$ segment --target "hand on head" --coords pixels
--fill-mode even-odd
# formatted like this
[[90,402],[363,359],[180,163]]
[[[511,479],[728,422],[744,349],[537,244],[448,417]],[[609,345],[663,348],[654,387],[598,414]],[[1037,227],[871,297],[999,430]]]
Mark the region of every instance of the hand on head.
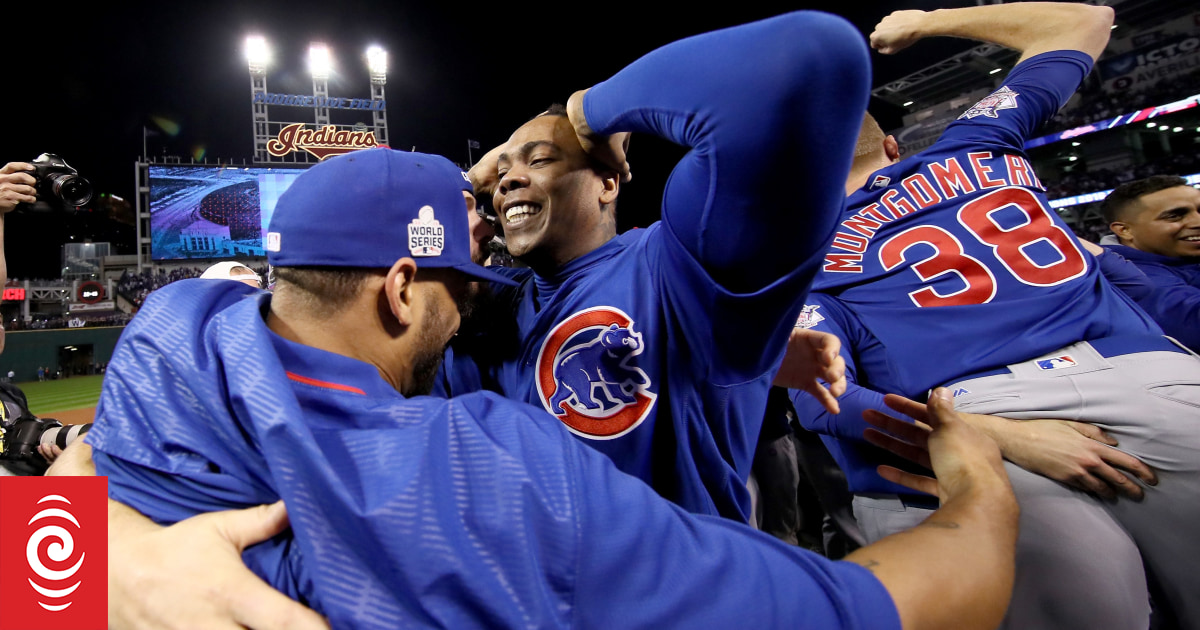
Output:
[[631,171],[627,156],[631,134],[627,132],[616,133],[610,136],[603,136],[593,133],[587,122],[583,108],[583,101],[586,90],[576,92],[569,98],[566,108],[569,120],[574,128],[580,145],[588,155],[618,174],[622,183],[631,181]]

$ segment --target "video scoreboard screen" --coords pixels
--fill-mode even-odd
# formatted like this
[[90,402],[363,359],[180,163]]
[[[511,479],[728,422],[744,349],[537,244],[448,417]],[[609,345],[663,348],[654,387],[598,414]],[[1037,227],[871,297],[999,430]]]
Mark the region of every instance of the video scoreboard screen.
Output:
[[153,260],[209,259],[266,257],[265,238],[269,222],[279,197],[304,169],[253,167],[223,167],[207,165],[172,165],[149,167],[151,251]]

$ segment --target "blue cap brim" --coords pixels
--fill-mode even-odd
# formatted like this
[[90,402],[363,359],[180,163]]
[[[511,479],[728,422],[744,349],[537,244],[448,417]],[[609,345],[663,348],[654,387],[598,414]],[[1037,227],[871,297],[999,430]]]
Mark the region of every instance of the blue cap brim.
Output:
[[518,283],[507,277],[489,270],[482,266],[473,263],[456,265],[449,267],[477,279],[492,282],[506,286],[518,286]]

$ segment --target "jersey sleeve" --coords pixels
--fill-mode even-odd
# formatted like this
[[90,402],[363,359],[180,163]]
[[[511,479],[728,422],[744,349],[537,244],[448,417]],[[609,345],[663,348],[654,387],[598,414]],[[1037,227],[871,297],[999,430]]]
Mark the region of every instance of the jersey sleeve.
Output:
[[1165,334],[1174,338],[1194,351],[1200,350],[1200,288],[1187,284],[1183,279],[1168,271],[1155,266],[1140,267],[1117,252],[1107,248],[1098,258],[1099,265],[1106,278],[1124,292],[1149,314],[1162,328]]
[[723,518],[690,514],[662,499],[640,481],[616,471],[609,460],[585,447],[572,445],[572,457],[578,461],[580,480],[587,480],[579,511],[578,579],[575,596],[575,625],[580,627],[847,628],[900,628],[899,617],[889,594],[870,572],[853,563],[832,561],[802,549],[791,547],[761,532]]
[[[707,294],[699,305],[682,296],[676,300],[712,314],[711,319],[690,317],[699,335],[713,339],[713,324],[737,325],[739,335],[715,335],[716,364],[733,366],[739,373],[759,371],[779,355],[760,352],[790,326],[784,315],[803,296],[829,240],[843,202],[845,181],[866,103],[870,72],[862,36],[849,24],[830,14],[799,12],[677,41],[647,55],[588,92],[583,105],[589,126],[601,134],[629,131],[653,134],[689,148],[666,183],[662,212],[662,255],[651,257],[667,294]],[[723,337],[737,337],[726,348]]]
[[958,139],[985,147],[990,144],[999,149],[1009,149],[1023,152],[1025,142],[1066,103],[1092,68],[1093,61],[1089,55],[1080,51],[1062,50],[1036,55],[1018,64],[1005,79],[1001,87],[965,111],[959,118],[949,125],[939,141]]
[[847,391],[838,398],[840,413],[832,414],[812,396],[801,390],[788,389],[798,421],[803,428],[821,435],[824,443],[845,474],[852,492],[877,492],[897,494],[910,494],[911,490],[885,480],[877,474],[876,467],[883,462],[905,469],[912,469],[908,463],[866,442],[864,432],[870,425],[863,419],[863,413],[870,409],[905,419],[884,404],[884,394],[860,383],[858,356],[869,333],[836,298],[818,293],[809,294],[805,309],[806,324],[811,323],[811,329],[837,336],[842,344],[840,353],[846,364]]

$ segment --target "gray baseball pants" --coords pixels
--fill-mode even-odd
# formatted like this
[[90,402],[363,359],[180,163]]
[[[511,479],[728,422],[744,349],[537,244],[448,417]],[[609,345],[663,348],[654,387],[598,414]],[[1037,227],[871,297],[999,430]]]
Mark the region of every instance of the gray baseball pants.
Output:
[[[1006,373],[970,378],[947,385],[954,392],[957,410],[1020,419],[1053,418],[1089,422],[1106,430],[1119,441],[1118,449],[1135,456],[1154,469],[1160,481],[1156,487],[1144,486],[1145,498],[1138,503],[1124,497],[1109,502],[1006,463],[1021,510],[1015,591],[1003,628],[1012,629],[1146,629],[1150,615],[1145,574],[1149,573],[1160,589],[1156,605],[1168,610],[1182,628],[1200,628],[1200,357],[1188,353],[1157,350],[1104,356],[1113,348],[1081,342],[1031,361],[1009,366]],[[853,509],[869,542],[920,523],[932,510],[907,504],[895,495],[859,495]],[[1046,361],[1065,356],[1070,360]]]

